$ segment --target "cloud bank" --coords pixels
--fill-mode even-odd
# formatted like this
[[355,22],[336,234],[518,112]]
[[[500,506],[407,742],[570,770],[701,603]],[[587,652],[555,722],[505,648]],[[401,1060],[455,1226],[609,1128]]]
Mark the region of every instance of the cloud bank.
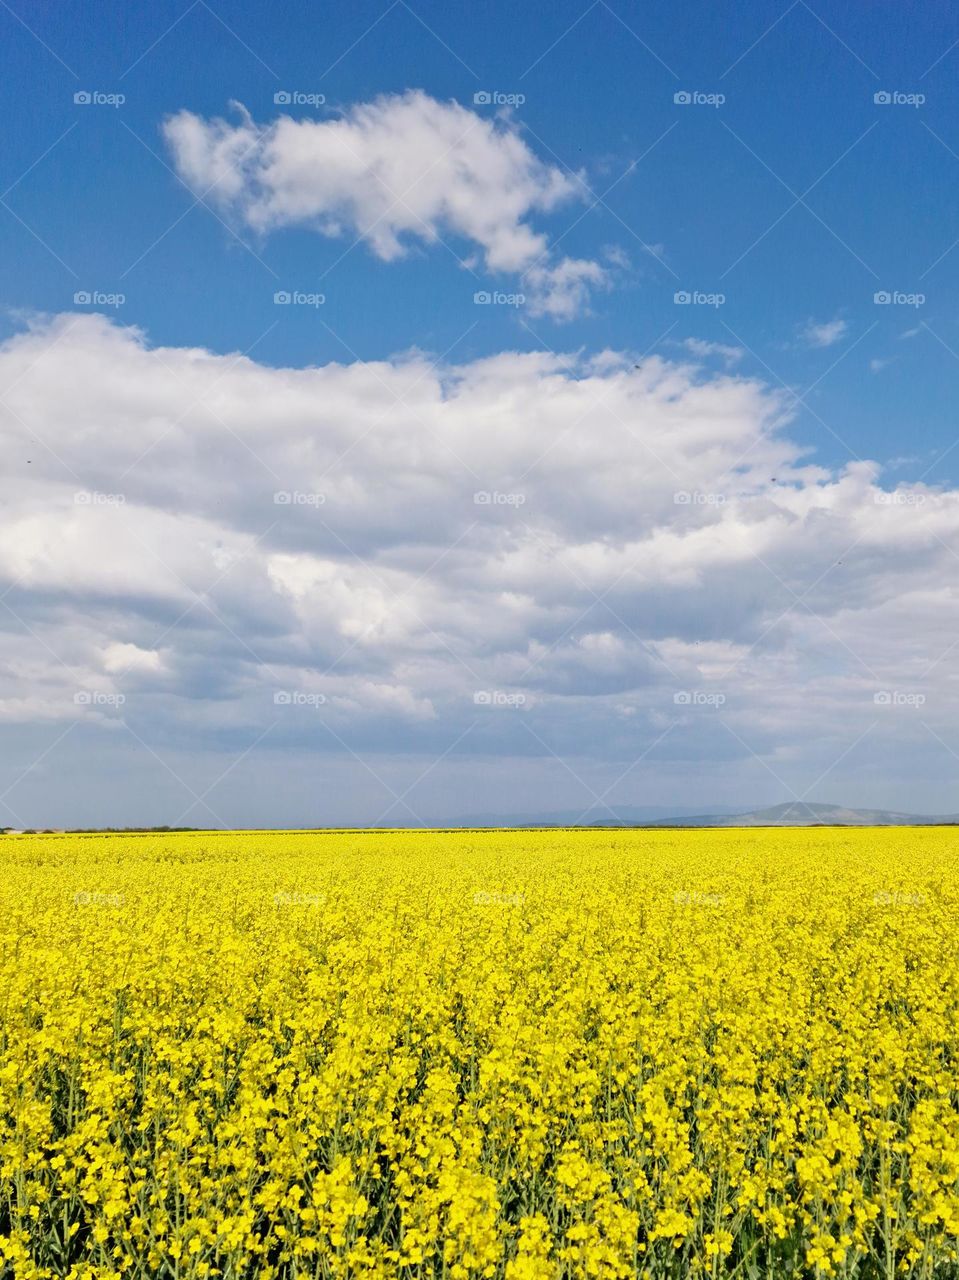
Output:
[[811,782],[864,734],[921,764],[926,749],[944,758],[954,722],[959,494],[918,485],[881,486],[878,466],[859,462],[837,472],[809,464],[788,436],[789,397],[753,379],[679,362],[607,352],[589,359],[509,352],[467,364],[435,366],[421,354],[384,361],[281,370],[200,349],[151,347],[142,334],[97,316],[65,316],[43,321],[0,346],[1,414],[9,461],[1,483],[6,518],[0,532],[0,722],[130,733],[153,748],[189,741],[195,750],[235,750],[260,740],[273,752],[319,750],[371,760],[381,753],[564,760],[630,762],[650,752],[684,764],[759,757],[774,775],[796,768]]

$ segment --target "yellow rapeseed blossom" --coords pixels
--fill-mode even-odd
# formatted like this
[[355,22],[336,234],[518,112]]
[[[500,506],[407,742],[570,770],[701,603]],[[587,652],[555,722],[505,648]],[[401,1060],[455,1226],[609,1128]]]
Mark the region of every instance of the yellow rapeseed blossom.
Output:
[[813,830],[216,833],[0,837],[0,1276],[20,1280],[223,1280],[379,1277],[516,1280],[819,1277],[959,1277],[959,838],[949,829]]

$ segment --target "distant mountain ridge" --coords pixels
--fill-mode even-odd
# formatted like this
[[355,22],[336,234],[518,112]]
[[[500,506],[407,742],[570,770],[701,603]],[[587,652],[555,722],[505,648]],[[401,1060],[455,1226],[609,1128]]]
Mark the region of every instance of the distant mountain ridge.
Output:
[[713,826],[723,827],[738,826],[801,826],[824,825],[853,826],[942,825],[959,824],[959,814],[943,815],[919,815],[890,810],[856,809],[837,805],[790,802],[761,809],[731,815],[718,813],[678,817],[672,820],[661,820],[650,825]]
[[557,827],[574,826],[597,827],[668,827],[839,826],[959,825],[959,814],[939,815],[921,815],[882,809],[859,809],[838,805],[795,801],[743,812],[723,805],[708,813],[698,813],[658,806],[612,806],[601,811],[607,816],[598,816],[599,806],[585,813],[581,810],[542,814],[474,815],[458,820],[450,825],[468,827]]

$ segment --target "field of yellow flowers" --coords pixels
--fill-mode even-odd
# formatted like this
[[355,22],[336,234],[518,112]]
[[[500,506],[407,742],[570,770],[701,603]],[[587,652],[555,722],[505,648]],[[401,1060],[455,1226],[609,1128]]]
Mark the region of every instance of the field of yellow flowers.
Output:
[[929,829],[811,830],[218,833],[0,837],[0,1276],[31,1277],[503,1277],[509,1280],[567,1277],[954,1277],[959,1275],[959,833]]

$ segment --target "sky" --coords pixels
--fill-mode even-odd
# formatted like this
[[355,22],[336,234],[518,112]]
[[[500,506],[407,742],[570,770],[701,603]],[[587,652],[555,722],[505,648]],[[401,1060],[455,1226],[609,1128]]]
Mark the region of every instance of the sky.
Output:
[[958,812],[959,540],[959,17],[947,4],[667,3],[450,6],[392,0],[325,8],[296,2],[38,5],[0,0],[6,73],[0,84],[0,426],[4,456],[0,556],[0,826],[212,826],[439,825],[470,815],[571,812],[596,822],[629,805],[695,812],[804,800],[940,814]]

